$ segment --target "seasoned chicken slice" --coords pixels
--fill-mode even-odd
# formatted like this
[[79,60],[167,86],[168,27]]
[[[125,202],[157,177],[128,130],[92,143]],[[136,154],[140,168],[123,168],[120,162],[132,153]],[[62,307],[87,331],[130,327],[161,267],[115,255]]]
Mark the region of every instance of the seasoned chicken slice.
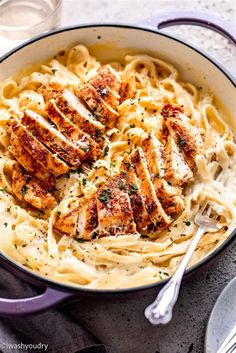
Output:
[[48,192],[43,189],[40,184],[39,180],[30,177],[19,164],[15,164],[13,168],[12,179],[12,192],[16,195],[19,200],[24,201],[30,204],[34,207],[38,209],[42,209],[54,207],[56,205],[56,201],[54,197]]
[[49,83],[51,84],[43,85],[38,89],[38,93],[42,94],[44,98],[45,102],[47,102],[51,99],[56,99],[62,92],[61,86],[55,83]]
[[113,91],[104,83],[104,79],[99,75],[96,75],[96,76],[89,80],[89,82],[96,90],[104,101],[114,109],[119,105],[120,95],[117,93]]
[[99,137],[103,135],[105,130],[105,126],[95,119],[93,115],[75,95],[67,89],[63,91],[62,95],[60,95],[56,101],[56,104],[59,109],[67,118],[84,132],[89,135],[96,140],[96,137]]
[[180,186],[187,183],[188,182],[193,180],[193,173],[192,171],[186,162],[178,147],[173,138],[169,135],[167,138],[167,141],[165,147],[165,151],[166,171],[165,178],[171,182],[173,186],[174,185]]
[[45,109],[48,115],[48,117],[56,126],[59,131],[65,135],[65,137],[77,143],[85,144],[88,148],[90,152],[90,157],[92,158],[98,156],[100,153],[99,145],[88,135],[84,132],[83,132],[66,117],[58,108],[55,103],[55,100],[50,100],[46,105]]
[[125,188],[126,180],[120,175],[110,177],[108,181],[99,189],[96,196],[97,204],[98,220],[98,224],[99,236],[111,235],[128,234],[136,232],[136,226],[134,222],[129,196]]
[[196,155],[202,154],[203,150],[203,142],[199,130],[194,126],[190,123],[190,119],[183,113],[183,108],[169,104],[165,105],[162,111],[162,115],[164,116],[166,125],[171,135],[174,139],[180,150],[183,154],[190,168],[191,168],[193,171],[196,165],[195,162]]
[[23,118],[22,119],[22,124],[41,142],[46,146],[56,153],[59,157],[72,166],[76,168],[80,165],[83,160],[89,157],[89,147],[84,143],[80,143],[75,144],[66,139],[65,136],[56,129],[44,118],[38,114],[30,110],[26,110]]
[[128,192],[130,199],[132,209],[135,222],[136,222],[138,231],[142,233],[147,230],[147,227],[152,224],[152,222],[146,210],[144,201],[141,194],[140,186],[133,168],[130,162],[128,155],[126,154],[121,164],[120,168],[121,176],[125,179],[126,183],[126,187],[128,188]]
[[116,111],[103,100],[100,95],[96,90],[90,83],[85,83],[77,92],[78,96],[85,102],[99,121],[103,124],[109,127],[113,127],[119,115],[120,114]]
[[83,197],[80,201],[80,208],[77,226],[77,230],[78,238],[86,240],[91,240],[93,236],[98,230],[97,225],[98,227],[98,225],[97,202],[94,194],[93,196],[87,197]]
[[68,234],[72,236],[75,236],[77,232],[77,224],[79,215],[80,207],[80,203],[78,198],[73,198],[65,205],[63,204],[59,209],[57,213],[57,218],[55,222],[53,227],[57,230],[61,231],[60,232]]
[[156,228],[160,229],[166,227],[171,223],[171,219],[165,212],[163,208],[156,195],[155,191],[147,165],[147,163],[142,149],[139,147],[131,154],[130,158],[131,162],[139,181],[142,195],[148,213],[150,217]]
[[53,154],[40,142],[36,138],[19,122],[14,118],[10,118],[8,122],[8,129],[11,135],[12,131],[27,151],[29,153],[42,165],[51,173],[56,176],[63,174],[69,171],[69,167],[61,160],[57,156]]
[[104,84],[105,85],[109,87],[112,91],[118,93],[120,89],[121,83],[121,81],[115,70],[110,67],[111,66],[103,65],[105,66],[101,66],[98,71],[99,76],[101,77]]
[[164,145],[157,139],[152,132],[147,138],[143,140],[142,145],[146,158],[148,167],[152,180],[155,190],[156,194],[160,201],[167,214],[170,215],[174,213],[178,213],[182,211],[184,206],[183,198],[181,195],[182,191],[181,187],[173,186],[164,179],[165,175]]
[[22,165],[25,170],[39,179],[40,179],[41,183],[41,184],[46,190],[50,190],[55,184],[55,177],[49,172],[29,153],[27,151],[20,143],[18,139],[13,132],[10,137],[10,141],[11,145],[8,147],[9,151],[13,154],[17,161]]
[[135,92],[132,88],[129,82],[122,82],[121,85],[119,93],[120,93],[120,102],[119,102],[120,104],[124,102],[125,100],[134,98],[135,94]]

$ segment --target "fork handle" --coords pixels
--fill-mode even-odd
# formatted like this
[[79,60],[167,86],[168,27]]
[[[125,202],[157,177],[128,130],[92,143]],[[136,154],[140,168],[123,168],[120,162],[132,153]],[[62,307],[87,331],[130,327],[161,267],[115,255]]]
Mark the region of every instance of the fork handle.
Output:
[[166,324],[170,322],[172,318],[174,306],[178,298],[180,287],[185,270],[199,242],[202,236],[206,230],[204,226],[200,226],[191,243],[180,265],[177,270],[173,276],[169,281],[162,289],[153,303],[148,306],[145,310],[145,317],[149,320],[151,324],[155,325],[162,324]]

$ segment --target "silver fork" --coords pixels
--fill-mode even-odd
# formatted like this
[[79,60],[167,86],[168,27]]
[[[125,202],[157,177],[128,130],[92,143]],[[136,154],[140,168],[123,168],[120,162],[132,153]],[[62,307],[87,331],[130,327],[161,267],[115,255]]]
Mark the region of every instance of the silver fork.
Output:
[[217,225],[217,216],[211,217],[212,210],[207,203],[205,203],[201,208],[196,215],[194,220],[195,224],[199,227],[183,259],[176,272],[168,282],[162,289],[153,303],[148,306],[145,310],[145,317],[149,320],[151,324],[155,325],[162,324],[166,324],[170,322],[172,318],[173,309],[176,302],[178,298],[180,287],[185,270],[200,240],[203,234],[207,232],[214,232],[220,228]]

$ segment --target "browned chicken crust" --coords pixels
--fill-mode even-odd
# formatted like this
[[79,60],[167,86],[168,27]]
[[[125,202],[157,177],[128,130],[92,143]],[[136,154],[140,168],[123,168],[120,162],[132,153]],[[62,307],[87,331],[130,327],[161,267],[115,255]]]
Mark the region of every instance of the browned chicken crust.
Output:
[[26,127],[28,131],[32,133],[35,138],[46,146],[51,150],[56,153],[59,157],[70,165],[77,169],[80,164],[82,160],[86,158],[86,154],[88,154],[89,150],[88,146],[85,144],[75,144],[66,139],[64,135],[57,130],[48,122],[41,116],[27,109],[24,116],[22,120],[22,124]]
[[55,184],[55,176],[49,172],[29,153],[27,151],[21,144],[17,137],[16,137],[14,133],[12,133],[10,138],[10,142],[11,144],[8,148],[11,153],[13,154],[16,159],[30,175],[32,175],[40,179],[42,186],[47,190],[49,190],[53,188]]
[[130,82],[122,82],[119,93],[120,95],[120,104],[124,102],[125,100],[129,99],[133,99],[135,95],[135,91],[134,91],[129,83]]
[[69,203],[67,207],[67,212],[63,212],[59,211],[57,213],[57,218],[55,223],[54,224],[54,228],[59,231],[63,233],[70,234],[71,236],[75,236],[77,232],[77,225],[80,207],[79,208],[80,203],[78,198],[74,199],[72,199]]
[[93,86],[104,101],[114,109],[116,109],[116,108],[119,104],[120,95],[117,93],[111,90],[111,89],[100,75],[96,75],[94,78],[90,79],[89,83]]
[[173,186],[168,182],[164,179],[165,175],[165,162],[164,145],[151,133],[147,138],[143,140],[142,146],[145,153],[149,171],[152,179],[156,194],[160,201],[167,214],[170,215],[180,213],[184,207],[184,203],[182,195],[181,197],[182,189],[177,186]]
[[98,218],[97,208],[97,204],[95,195],[91,195],[93,196],[82,198],[80,204],[80,208],[77,227],[77,235],[78,239],[91,240],[93,236],[97,234]]
[[109,105],[106,102],[93,86],[89,83],[87,83],[82,87],[78,90],[77,94],[88,106],[95,116],[103,125],[107,125],[109,127],[113,127],[119,116],[118,112],[116,111]]
[[105,126],[98,121],[93,115],[85,106],[73,93],[68,90],[64,90],[62,94],[56,99],[56,104],[59,109],[68,119],[85,133],[94,138],[99,138],[103,135],[105,130]]
[[54,197],[50,193],[43,189],[41,185],[39,179],[33,178],[25,172],[23,168],[17,163],[13,166],[12,181],[12,190],[19,200],[24,201],[30,204],[36,208],[39,209],[51,208],[56,205],[56,201]]
[[164,106],[162,113],[165,119],[165,123],[171,135],[174,139],[180,150],[183,154],[187,163],[188,163],[190,169],[194,170],[195,166],[195,159],[198,154],[202,154],[203,150],[203,142],[199,130],[194,126],[190,123],[190,119],[183,113],[183,108],[169,104]]
[[165,155],[166,169],[165,178],[169,181],[174,185],[181,186],[193,180],[193,173],[189,166],[182,155],[178,146],[175,142],[173,138],[169,134],[165,147]]
[[15,118],[11,118],[8,122],[8,128],[11,135],[12,131],[27,151],[29,153],[41,164],[51,173],[56,176],[66,173],[69,169],[67,165],[54,154],[53,154],[40,142]]
[[136,232],[136,225],[134,221],[133,216],[132,210],[128,193],[124,186],[126,185],[125,179],[120,175],[112,177],[98,190],[96,198],[97,202],[98,222],[98,231],[100,236],[109,235],[114,235],[134,233]]
[[141,233],[147,231],[147,227],[152,224],[152,220],[150,218],[148,214],[145,206],[145,202],[141,194],[140,184],[139,183],[137,177],[135,173],[128,155],[126,154],[121,164],[120,170],[121,174],[125,180],[129,195],[131,203],[132,210],[135,222],[136,222],[138,231]]
[[168,226],[171,222],[171,218],[166,214],[157,197],[155,191],[147,165],[147,164],[142,148],[138,148],[131,154],[130,158],[131,162],[139,181],[141,189],[142,195],[144,199],[146,209],[152,221],[156,227],[160,228]]
[[113,91],[118,93],[120,89],[121,84],[121,80],[120,79],[114,70],[109,66],[107,65],[103,65],[105,66],[101,66],[98,71],[98,74],[101,78],[105,86],[106,85],[108,87]]

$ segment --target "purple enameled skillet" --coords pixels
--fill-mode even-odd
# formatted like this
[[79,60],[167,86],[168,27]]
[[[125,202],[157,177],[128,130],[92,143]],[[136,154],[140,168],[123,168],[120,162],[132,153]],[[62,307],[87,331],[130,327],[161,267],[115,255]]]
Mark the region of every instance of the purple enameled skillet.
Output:
[[[211,14],[192,12],[174,12],[157,15],[159,16],[146,22],[144,26],[132,26],[120,24],[93,24],[69,27],[41,35],[32,39],[6,54],[1,59],[0,81],[35,63],[39,63],[53,56],[60,50],[69,48],[76,44],[81,43],[91,47],[99,42],[104,44],[106,48],[112,47],[117,49],[120,54],[122,49],[131,48],[137,52],[154,54],[176,66],[182,78],[194,83],[198,86],[209,87],[213,93],[227,109],[230,117],[236,112],[236,80],[220,64],[216,62],[205,53],[180,40],[159,31],[162,28],[173,25],[184,24],[197,25],[209,28],[223,35],[236,46],[236,29],[230,26],[230,24]],[[98,290],[72,286],[56,282],[40,276],[13,261],[6,254],[0,253],[0,262],[5,268],[24,280],[43,289],[44,293],[31,298],[19,299],[12,299],[0,298],[0,316],[21,316],[39,313],[53,307],[66,300],[74,298],[79,299],[87,298],[100,299],[112,299],[150,293],[157,293],[166,282],[165,280],[152,284],[129,289],[113,290]],[[194,275],[199,269],[204,269],[217,258],[233,243],[236,233],[236,229],[222,245],[200,262],[186,271],[185,278]],[[98,59],[107,61],[117,59],[116,51],[106,49],[98,55]]]

